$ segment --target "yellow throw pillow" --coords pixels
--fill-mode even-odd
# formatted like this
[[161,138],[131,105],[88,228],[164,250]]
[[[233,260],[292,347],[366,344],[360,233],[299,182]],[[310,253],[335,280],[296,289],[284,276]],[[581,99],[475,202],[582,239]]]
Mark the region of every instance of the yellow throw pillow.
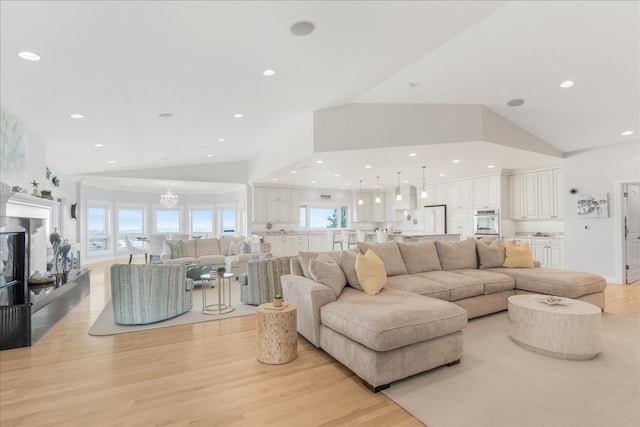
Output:
[[514,241],[508,241],[506,247],[506,252],[505,261],[502,267],[513,268],[534,268],[534,264],[530,248],[528,243],[523,243],[519,246],[516,246]]
[[377,295],[386,283],[386,272],[383,261],[370,249],[368,249],[365,255],[357,254],[355,265],[356,274],[362,288],[369,295]]

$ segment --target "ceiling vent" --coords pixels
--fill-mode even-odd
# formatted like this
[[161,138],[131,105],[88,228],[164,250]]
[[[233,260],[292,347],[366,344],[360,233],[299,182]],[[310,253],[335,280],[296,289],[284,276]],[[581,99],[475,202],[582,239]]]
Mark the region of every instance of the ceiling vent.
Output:
[[331,200],[331,195],[329,195],[321,194],[321,200]]

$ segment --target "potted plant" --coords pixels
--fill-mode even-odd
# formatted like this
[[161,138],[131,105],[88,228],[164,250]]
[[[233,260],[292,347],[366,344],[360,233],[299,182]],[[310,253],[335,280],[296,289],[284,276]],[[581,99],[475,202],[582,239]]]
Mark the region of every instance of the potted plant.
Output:
[[224,267],[220,267],[218,268],[217,269],[217,273],[219,277],[224,277],[226,270]]
[[52,193],[52,191],[50,190],[41,190],[40,193],[41,196],[40,197],[45,199],[52,200],[53,200]]
[[276,294],[273,299],[273,306],[276,307],[282,307],[283,302],[283,298],[281,294]]

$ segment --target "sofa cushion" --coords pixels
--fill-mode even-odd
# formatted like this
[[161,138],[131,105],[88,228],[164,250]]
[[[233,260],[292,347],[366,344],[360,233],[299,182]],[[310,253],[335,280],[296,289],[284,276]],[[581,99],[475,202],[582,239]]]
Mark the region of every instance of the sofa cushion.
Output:
[[216,240],[218,240],[218,250],[217,254],[219,254],[224,255],[228,253],[230,244],[233,240],[229,238],[221,238]]
[[460,274],[477,279],[483,282],[484,286],[484,294],[489,294],[498,293],[504,291],[513,290],[515,287],[515,282],[514,278],[508,275],[492,271],[473,269],[467,269],[463,270],[455,270],[454,273]]
[[398,247],[398,243],[394,241],[389,241],[391,242],[377,243],[358,242],[358,247],[362,253],[366,254],[367,250],[369,249],[373,250],[376,254],[383,262],[387,275],[390,276],[401,274],[407,274],[407,270]]
[[516,246],[514,241],[508,241],[506,246],[505,259],[503,267],[510,268],[534,268],[534,264],[529,245],[527,242],[523,243],[519,246]]
[[218,266],[225,266],[226,258],[224,255],[204,255],[200,257],[199,256],[198,261],[199,263],[203,263],[212,264]]
[[[313,259],[317,259],[321,252],[305,252],[301,251],[298,255],[298,259],[303,272],[303,275],[308,278],[313,279],[313,278],[309,270],[309,262]],[[334,261],[339,262],[341,251],[328,251],[323,253],[329,255]]]
[[242,243],[244,242],[240,241],[232,240],[229,244],[229,248],[226,254],[228,256],[239,255],[237,254],[241,253]]
[[441,267],[434,241],[422,241],[424,242],[411,243],[398,242],[398,246],[408,274],[411,274],[436,270],[441,270]]
[[326,253],[321,253],[318,257],[318,259],[311,259],[308,267],[314,281],[324,284],[331,288],[338,297],[347,283],[344,273],[336,261]]
[[451,303],[392,289],[385,288],[375,297],[367,295],[363,292],[346,287],[337,301],[321,306],[321,321],[323,325],[375,351],[386,351],[457,332],[467,325],[467,315],[465,310]]
[[188,257],[195,257],[197,258],[198,256],[196,252],[196,241],[195,239],[193,240],[181,240],[184,246],[187,258]]
[[478,279],[460,274],[450,271],[433,271],[420,273],[416,275],[440,283],[449,289],[449,301],[456,301],[462,299],[484,294],[484,285],[482,281]]
[[373,250],[369,249],[364,255],[358,253],[356,256],[355,268],[358,280],[365,293],[372,296],[379,293],[386,283],[387,276],[384,264],[382,261]]
[[469,237],[468,239],[451,243],[439,241],[435,241],[435,243],[439,259],[442,270],[474,269],[477,268],[477,260],[475,239]]
[[476,241],[476,247],[478,255],[479,264],[479,268],[482,269],[502,267],[505,261],[505,247],[501,240],[497,239],[488,242],[484,238]]
[[509,268],[496,268],[489,271],[501,273],[511,276],[515,279],[515,288],[527,291],[570,298],[577,298],[594,293],[604,291],[606,284],[606,280],[601,276],[590,273],[548,268],[515,269]]
[[363,290],[358,279],[355,267],[357,256],[360,252],[359,250],[348,250],[341,253],[338,263],[342,270],[345,275],[348,284],[352,287],[359,290]]
[[216,255],[225,254],[228,252],[220,252],[219,245],[219,239],[215,238],[208,238],[204,239],[200,239],[194,240],[196,243],[196,247],[198,256],[209,255]]
[[182,240],[165,240],[164,243],[169,250],[170,255],[172,259],[178,258],[182,258],[187,256],[186,250],[184,244]]
[[408,274],[406,275],[399,275],[388,277],[385,287],[391,288],[403,291],[448,301],[450,293],[449,288],[438,282],[417,276],[417,275]]

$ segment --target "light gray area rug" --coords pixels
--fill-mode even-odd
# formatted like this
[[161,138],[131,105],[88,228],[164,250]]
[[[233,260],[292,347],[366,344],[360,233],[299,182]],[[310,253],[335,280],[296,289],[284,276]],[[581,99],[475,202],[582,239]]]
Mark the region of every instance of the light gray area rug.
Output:
[[571,361],[552,358],[528,351],[515,344],[508,336],[509,323],[506,311],[471,321],[464,331],[464,351],[460,365],[439,368],[392,384],[391,388],[384,391],[386,395],[429,427],[454,426],[546,426],[640,426],[640,319],[603,313],[603,352],[594,359],[583,361]]
[[[89,330],[89,335],[111,335],[188,324],[218,320],[255,314],[257,306],[247,305],[240,302],[240,293],[239,282],[231,282],[231,305],[236,309],[230,313],[219,315],[206,315],[201,313],[202,309],[202,290],[198,283],[193,291],[193,301],[192,310],[174,318],[146,325],[117,325],[114,320],[113,310],[111,301],[109,301],[99,316]],[[218,292],[217,288],[207,288],[207,304],[213,304],[217,302],[217,298]]]

